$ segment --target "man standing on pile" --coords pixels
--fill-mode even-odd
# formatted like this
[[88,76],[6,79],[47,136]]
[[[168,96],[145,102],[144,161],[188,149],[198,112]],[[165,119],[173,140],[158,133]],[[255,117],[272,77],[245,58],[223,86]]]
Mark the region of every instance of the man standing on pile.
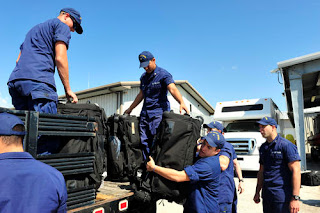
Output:
[[180,105],[180,114],[183,109],[186,113],[190,113],[186,106],[180,93],[175,84],[171,74],[164,69],[156,65],[156,60],[152,54],[148,51],[144,51],[139,55],[140,67],[144,68],[146,72],[141,75],[140,82],[140,91],[131,105],[125,112],[125,114],[130,114],[135,107],[144,99],[143,107],[140,116],[140,133],[141,141],[143,148],[144,159],[148,158],[152,143],[158,127],[162,119],[162,115],[164,111],[170,111],[170,104],[167,98],[168,90]]
[[212,131],[205,136],[200,148],[199,155],[200,158],[191,166],[187,166],[181,171],[169,168],[162,167],[155,164],[154,160],[149,156],[150,160],[147,164],[147,170],[151,172],[151,171],[171,181],[180,182],[190,181],[191,190],[184,205],[184,212],[188,213],[201,212],[214,213],[219,212],[219,205],[218,201],[220,198],[219,190],[220,178],[221,173],[219,159],[218,155],[225,142],[224,138],[218,131]]
[[[233,147],[230,143],[226,141],[224,145],[219,154],[220,167],[222,172],[220,176],[221,179],[219,189],[219,204],[221,213],[237,213],[237,194],[234,181],[234,168],[235,168],[239,181],[238,190],[240,194],[244,191],[243,182],[242,172],[238,161],[237,160],[237,156]],[[207,128],[208,132],[213,131],[217,131],[224,135],[224,126],[220,123],[216,121],[211,122],[211,123],[202,125],[205,128]]]
[[17,116],[6,113],[0,113],[0,190],[0,213],[11,213],[15,212],[19,213],[44,212],[54,212],[63,213],[67,211],[67,191],[65,181],[63,175],[56,169],[46,164],[36,160],[28,153],[23,151],[23,139],[25,134],[23,122]]
[[17,110],[33,110],[46,113],[57,114],[57,106],[58,96],[56,92],[56,87],[54,79],[55,67],[56,66],[68,100],[71,98],[73,103],[78,102],[77,96],[71,90],[69,82],[69,73],[67,51],[71,37],[71,32],[75,31],[79,34],[82,34],[83,30],[81,26],[81,17],[79,12],[72,8],[63,8],[58,17],[37,25],[30,30],[27,34],[24,41],[20,47],[20,52],[16,62],[16,66],[10,76],[8,83],[9,92],[12,98],[12,103]]
[[278,135],[277,130],[277,123],[272,117],[265,117],[258,121],[259,124],[260,132],[265,139],[266,137],[266,142],[262,144],[259,150],[260,154],[260,168],[257,177],[257,181],[256,192],[253,199],[256,203],[260,203],[260,191],[262,188],[263,209],[264,213],[294,213],[298,212],[300,208],[299,199],[300,199],[299,195],[301,183],[300,157],[298,153],[297,148],[294,144]]

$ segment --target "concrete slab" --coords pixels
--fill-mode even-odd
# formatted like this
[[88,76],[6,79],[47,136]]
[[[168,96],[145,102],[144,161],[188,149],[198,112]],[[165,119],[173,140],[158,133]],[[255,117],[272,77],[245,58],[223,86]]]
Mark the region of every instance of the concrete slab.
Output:
[[[245,191],[240,195],[238,195],[238,213],[263,213],[262,207],[262,203],[254,204],[253,197],[255,193],[256,181],[257,181],[256,177],[256,173],[244,173],[244,181]],[[302,186],[300,192],[301,202],[301,206],[300,213],[320,213],[320,186]],[[183,207],[175,203],[170,203],[164,200],[165,201],[158,201],[157,209],[157,213],[183,213]],[[235,179],[236,186],[239,180]]]

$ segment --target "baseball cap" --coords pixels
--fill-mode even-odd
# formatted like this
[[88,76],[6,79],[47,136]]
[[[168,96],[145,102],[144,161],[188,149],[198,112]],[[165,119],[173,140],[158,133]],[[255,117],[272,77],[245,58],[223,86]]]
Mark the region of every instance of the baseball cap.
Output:
[[205,136],[202,138],[204,139],[208,142],[211,147],[217,147],[215,148],[220,149],[224,146],[225,140],[225,139],[222,134],[217,131],[212,131]]
[[277,127],[277,123],[276,122],[273,118],[269,117],[264,117],[259,121],[256,122],[262,125],[272,125]]
[[208,124],[204,124],[203,127],[206,128],[215,128],[221,131],[222,132],[224,132],[224,127],[220,122],[214,121]]
[[24,125],[24,124],[21,119],[14,115],[7,113],[0,113],[0,135],[4,136],[14,135],[18,135],[22,136],[25,135],[25,131],[22,132],[18,131],[14,131],[13,128],[17,125]]
[[64,11],[65,12],[70,14],[71,18],[72,19],[74,24],[73,27],[75,31],[79,34],[82,34],[83,32],[83,30],[81,26],[81,21],[82,19],[79,12],[76,10],[72,8],[62,8],[60,12]]
[[148,51],[143,51],[143,52],[139,54],[140,67],[139,68],[143,67],[147,67],[149,64],[150,60],[151,60],[155,57]]

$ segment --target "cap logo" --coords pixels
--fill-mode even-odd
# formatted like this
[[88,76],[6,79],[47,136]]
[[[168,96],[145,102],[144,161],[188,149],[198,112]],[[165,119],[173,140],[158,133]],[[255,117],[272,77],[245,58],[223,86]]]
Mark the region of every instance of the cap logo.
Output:
[[140,61],[144,61],[142,60],[148,58],[144,55],[140,55],[139,58]]
[[268,117],[265,117],[266,120],[268,120]]
[[221,140],[219,138],[219,134],[218,133],[213,131],[212,133],[217,135],[217,140]]

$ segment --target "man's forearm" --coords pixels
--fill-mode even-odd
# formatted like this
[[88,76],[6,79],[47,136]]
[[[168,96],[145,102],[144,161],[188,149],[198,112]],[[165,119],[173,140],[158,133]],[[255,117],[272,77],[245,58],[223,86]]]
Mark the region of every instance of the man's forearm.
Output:
[[155,166],[153,170],[154,172],[167,179],[172,181],[179,182],[189,181],[190,180],[185,171],[184,170],[180,171],[174,170],[176,169],[167,168],[159,166]]
[[133,102],[130,106],[130,108],[129,106],[130,111],[134,109],[139,103],[140,105],[140,103],[143,99],[144,97],[142,92],[140,89],[140,91]]
[[258,193],[259,194],[262,188],[263,184],[263,172],[261,171],[259,171],[257,175],[257,180],[256,193]]
[[57,61],[56,62],[59,76],[64,87],[65,91],[67,91],[71,90],[71,89],[69,81],[69,76],[68,65],[65,65]]
[[66,45],[62,42],[57,42],[55,47],[56,53],[55,60],[57,68],[59,75],[60,78],[66,92],[71,90],[70,84],[69,81],[69,72],[68,65],[67,50]]
[[186,106],[184,102],[181,94],[174,83],[172,83],[167,86],[167,88],[168,90],[179,104],[180,104],[180,108],[179,110],[181,114],[183,110],[188,114],[189,114],[189,110]]
[[300,164],[299,162],[295,162],[293,167],[292,170],[292,177],[293,195],[298,195],[299,197],[301,182],[301,173]]
[[168,89],[171,94],[179,104],[184,103],[183,99],[181,94],[174,83],[172,83],[168,85]]
[[238,161],[236,160],[238,159],[234,159],[234,166],[239,180],[243,179],[242,172]]
[[301,180],[301,176],[300,172],[296,171],[293,174],[292,182],[293,186],[293,195],[298,195],[299,197],[300,190]]

